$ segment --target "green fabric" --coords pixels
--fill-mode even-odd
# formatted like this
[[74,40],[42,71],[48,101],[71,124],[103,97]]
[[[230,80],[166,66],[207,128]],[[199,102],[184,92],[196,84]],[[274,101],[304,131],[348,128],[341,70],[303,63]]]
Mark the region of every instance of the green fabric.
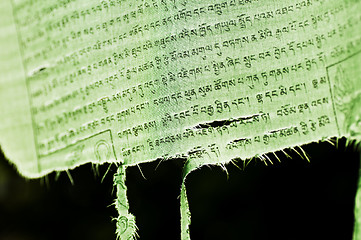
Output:
[[114,185],[117,191],[117,198],[115,201],[115,206],[117,210],[119,215],[116,219],[116,232],[119,239],[123,239],[128,240],[136,239],[137,233],[137,227],[135,223],[135,218],[129,211],[129,206],[126,193],[127,189],[125,182],[126,175],[125,171],[125,167],[121,165],[118,167],[118,171],[114,176]]
[[356,194],[355,203],[355,209],[354,213],[355,217],[354,229],[353,240],[360,240],[361,238],[361,156],[360,158],[360,166],[359,173],[358,186]]
[[307,143],[343,137],[357,141],[361,140],[361,2],[348,0],[265,1],[257,0],[175,1],[147,0],[87,0],[50,1],[4,0],[0,4],[0,101],[0,144],[7,157],[23,176],[31,178],[40,177],[54,171],[66,171],[89,162],[95,164],[112,163],[121,164],[121,174],[115,176],[118,193],[117,207],[120,214],[118,221],[118,234],[123,238],[136,236],[134,217],[128,213],[124,172],[127,167],[154,160],[183,157],[188,159],[181,191],[182,237],[187,240],[190,220],[185,184],[186,175],[196,167],[207,164],[224,164],[236,158],[245,160],[257,157],[267,162],[266,154],[289,148],[297,148]]

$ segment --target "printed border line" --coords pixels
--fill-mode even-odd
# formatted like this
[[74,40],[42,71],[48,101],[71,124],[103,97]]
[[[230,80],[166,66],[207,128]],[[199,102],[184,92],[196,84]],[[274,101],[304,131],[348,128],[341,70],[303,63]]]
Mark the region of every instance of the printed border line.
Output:
[[102,134],[106,132],[109,132],[109,134],[111,141],[113,152],[115,158],[117,161],[117,159],[114,146],[113,140],[112,133],[111,129],[107,129],[102,131],[86,137],[82,139],[75,141],[75,142],[68,145],[64,147],[53,151],[43,155],[38,156],[41,158],[49,156],[58,152],[64,150],[68,148],[76,145],[81,142],[85,141]]
[[117,157],[114,145],[112,133],[111,129],[106,129],[109,130],[110,134],[111,144],[112,144],[113,152],[115,159],[117,162]]
[[328,66],[326,66],[326,71],[329,84],[329,88],[332,100],[333,109],[335,117],[336,124],[337,126],[337,130],[340,137],[341,135],[341,133],[336,111],[334,95],[332,91],[331,80],[330,82],[329,72],[329,68],[333,67],[352,58],[361,53],[361,50],[360,50],[356,52],[343,59]]
[[21,43],[20,39],[22,39],[21,34],[19,30],[18,23],[14,9],[15,3],[14,5],[14,0],[10,0],[12,11],[13,18],[17,35],[17,40],[19,48],[19,52],[20,52],[23,69],[24,76],[28,95],[28,102],[30,107],[30,111],[32,126],[36,156],[38,172],[39,173],[41,172],[41,168],[39,158],[39,154],[37,137],[35,129],[35,125],[34,114],[32,106],[32,101],[30,95],[30,89],[29,82],[27,76],[27,68],[24,62],[24,50]]
[[111,129],[107,129],[97,133],[89,136],[83,139],[77,141],[63,148],[59,149],[47,154],[43,155],[42,156],[39,152],[36,130],[35,132],[35,121],[33,109],[32,107],[33,105],[30,95],[30,90],[29,81],[27,75],[27,68],[24,62],[24,50],[20,40],[22,39],[21,33],[20,33],[18,25],[19,25],[16,16],[14,9],[15,3],[14,5],[14,0],[10,0],[10,4],[12,9],[12,13],[15,25],[16,32],[17,36],[17,40],[22,63],[25,81],[28,95],[28,102],[30,107],[30,111],[32,126],[34,141],[36,156],[37,165],[38,173],[42,172],[41,171],[40,158],[45,157],[62,150],[77,144],[80,142],[84,141],[91,138],[104,133],[108,131],[109,133],[114,156],[116,161],[117,161],[117,157],[114,145],[114,143]]

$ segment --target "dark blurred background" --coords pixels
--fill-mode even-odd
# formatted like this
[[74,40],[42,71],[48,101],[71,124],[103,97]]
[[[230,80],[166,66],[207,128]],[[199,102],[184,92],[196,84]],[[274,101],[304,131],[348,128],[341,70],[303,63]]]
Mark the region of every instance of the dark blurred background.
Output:
[[[360,160],[360,153],[351,146],[345,147],[345,140],[340,140],[338,149],[327,143],[313,143],[303,147],[311,158],[311,162],[301,159],[297,153],[287,150],[292,159],[288,159],[280,151],[281,164],[273,156],[269,155],[274,164],[267,167],[261,161],[252,161],[242,170],[243,165],[240,161],[237,167],[231,164],[227,165],[229,176],[219,167],[204,167],[190,174],[187,180],[187,186],[190,208],[192,215],[191,236],[192,240],[203,239],[229,239],[256,240],[275,239],[279,240],[330,239],[344,240],[352,238],[354,216],[353,211]],[[110,165],[99,166],[99,175],[96,175],[91,165],[87,164],[70,171],[74,181],[73,186],[66,173],[61,173],[57,180],[55,172],[42,179],[29,180],[22,178],[1,153],[0,160],[0,240],[85,239],[116,239],[115,230],[115,222],[111,220],[118,215],[113,205],[115,195],[112,176],[117,170],[113,164],[102,182],[100,181]],[[152,239],[180,239],[180,223],[179,198],[181,182],[183,159],[160,162],[158,161],[140,165],[144,178],[137,167],[128,168],[127,173],[128,196],[130,204],[130,211],[135,214],[141,240]]]

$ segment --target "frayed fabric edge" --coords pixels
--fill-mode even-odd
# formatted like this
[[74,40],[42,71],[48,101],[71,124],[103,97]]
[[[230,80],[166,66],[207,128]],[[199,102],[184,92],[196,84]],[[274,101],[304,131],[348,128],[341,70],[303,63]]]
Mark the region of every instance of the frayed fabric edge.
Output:
[[126,168],[123,164],[118,167],[117,173],[114,176],[114,187],[116,187],[117,194],[116,192],[117,197],[115,201],[115,206],[118,212],[118,217],[114,219],[116,222],[116,229],[117,239],[124,240],[133,240],[139,237],[138,233],[138,229],[135,220],[135,216],[129,213],[129,205],[127,197],[127,188],[125,183],[126,177]]
[[[132,240],[139,238],[138,231],[135,220],[135,216],[129,213],[129,205],[126,193],[127,193],[127,188],[125,184],[126,176],[126,167],[130,166],[120,165],[117,172],[114,176],[114,186],[117,190],[117,198],[115,201],[115,205],[119,215],[115,220],[117,221],[116,228],[117,239]],[[204,165],[217,165],[220,163],[208,163],[193,161],[188,159],[184,165],[183,169],[181,190],[180,192],[181,234],[181,240],[190,240],[190,234],[191,216],[186,189],[186,181],[188,174]],[[355,219],[353,240],[361,240],[361,165],[360,165],[358,186],[357,193],[355,200]],[[318,142],[326,141],[334,145],[331,141],[331,137],[327,139],[319,140]],[[361,144],[359,139],[352,139],[355,141]],[[287,149],[294,149],[294,147],[288,147]],[[307,156],[304,152],[306,159],[308,160]],[[226,161],[231,162],[232,160]]]

